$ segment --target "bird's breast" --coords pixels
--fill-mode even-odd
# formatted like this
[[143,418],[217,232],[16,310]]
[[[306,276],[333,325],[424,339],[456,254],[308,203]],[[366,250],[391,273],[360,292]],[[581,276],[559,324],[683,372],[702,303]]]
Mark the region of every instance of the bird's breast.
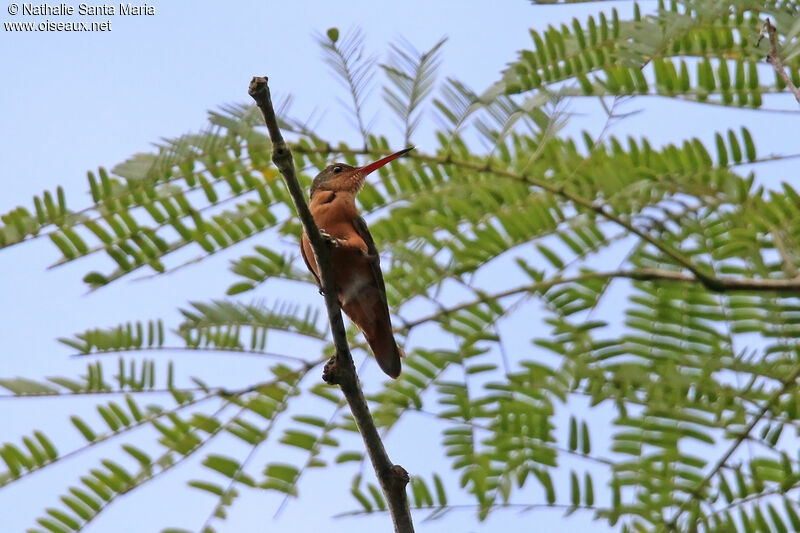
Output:
[[349,227],[352,232],[352,220],[358,216],[358,213],[352,195],[345,192],[320,191],[313,197],[310,207],[311,213],[318,227],[328,232],[333,236],[343,236],[336,234],[343,231],[347,232]]

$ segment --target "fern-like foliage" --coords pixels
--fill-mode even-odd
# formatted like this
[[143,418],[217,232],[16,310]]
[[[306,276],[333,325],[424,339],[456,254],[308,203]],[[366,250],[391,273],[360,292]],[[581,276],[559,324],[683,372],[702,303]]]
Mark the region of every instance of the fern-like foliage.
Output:
[[[757,44],[763,18],[775,20],[781,57],[796,85],[800,66],[796,1],[681,0],[644,8],[632,3],[629,17],[600,1],[598,15],[536,32],[495,84],[478,93],[452,76],[435,89],[444,39],[422,54],[404,41],[390,47],[383,96],[399,119],[406,143],[420,127],[433,127],[437,143],[377,171],[356,199],[379,246],[396,333],[408,352],[400,378],[368,389],[375,418],[389,444],[399,423],[421,423],[438,433],[438,471],[413,472],[409,490],[415,517],[445,520],[455,510],[470,510],[480,519],[504,510],[580,512],[623,531],[787,531],[800,529],[796,433],[800,427],[800,195],[788,176],[769,188],[758,176],[762,163],[800,158],[800,153],[768,154],[748,126],[718,131],[706,141],[689,136],[656,147],[644,136],[567,134],[565,105],[571,98],[660,96],[703,105],[766,111],[764,95],[788,93]],[[158,433],[147,449],[123,443],[120,460],[105,459],[65,490],[61,506],[46,509],[36,527],[55,532],[81,530],[119,496],[140,487],[198,452],[206,474],[188,485],[216,497],[201,530],[214,532],[243,490],[278,491],[288,500],[305,495],[304,473],[313,468],[340,468],[351,474],[366,460],[338,392],[308,374],[331,354],[322,306],[298,303],[317,290],[296,252],[301,229],[280,177],[270,164],[270,142],[259,127],[258,110],[241,104],[210,113],[208,129],[163,142],[154,154],[138,154],[110,171],[90,172],[88,207],[74,208],[61,187],[1,216],[0,248],[47,236],[62,253],[61,265],[100,251],[110,267],[85,274],[89,288],[100,288],[142,268],[158,276],[232,248],[230,298],[176,303],[182,317],[176,324],[162,318],[89,328],[60,342],[93,361],[81,377],[0,378],[8,397],[96,395],[100,425],[75,416],[70,421],[86,443],[68,452],[38,429],[0,446],[3,490],[74,453],[92,453],[97,442],[118,440],[146,425]],[[373,134],[363,111],[377,71],[360,33],[331,30],[319,38],[326,60],[349,91],[354,123],[365,144],[357,147],[318,137],[309,125],[280,112],[304,186],[334,158],[356,165],[392,151],[387,137]],[[156,361],[135,358],[143,352],[241,353],[280,361],[267,379],[233,390],[195,378],[188,387],[169,363],[164,378]],[[356,472],[349,486],[356,508],[344,516],[386,512],[386,505],[373,477]],[[230,434],[247,447],[244,455],[202,451],[219,434]],[[297,291],[298,302],[271,298],[273,286]],[[98,359],[125,352],[114,371]],[[608,122],[624,119],[608,104]],[[239,245],[256,235],[260,241],[248,250]],[[281,335],[297,340],[287,353]],[[275,450],[266,463],[256,450]]]
[[342,36],[341,40],[338,28],[330,28],[324,36],[319,36],[317,40],[323,51],[325,60],[342,85],[347,89],[350,95],[352,107],[345,105],[346,108],[352,111],[354,122],[366,144],[369,126],[364,117],[364,109],[365,99],[370,91],[376,63],[376,58],[365,51],[363,34],[359,29],[355,29]]
[[399,44],[392,45],[389,62],[382,66],[394,88],[384,88],[384,98],[391,109],[395,112],[402,122],[404,134],[404,143],[409,145],[413,131],[417,128],[422,117],[420,106],[433,89],[434,78],[440,62],[440,51],[447,39],[443,38],[427,51],[423,53],[417,52],[410,43],[403,41]]

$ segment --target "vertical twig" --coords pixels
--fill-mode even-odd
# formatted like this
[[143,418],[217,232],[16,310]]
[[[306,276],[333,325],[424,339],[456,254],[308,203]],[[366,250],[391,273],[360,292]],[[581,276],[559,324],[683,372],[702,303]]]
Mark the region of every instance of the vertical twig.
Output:
[[762,28],[758,43],[759,45],[765,34],[768,36],[770,44],[770,50],[767,57],[767,62],[770,63],[786,85],[800,104],[800,90],[792,81],[785,69],[779,54],[777,47],[777,32],[776,28],[771,22],[769,18],[767,18]]
[[303,192],[296,177],[292,155],[282,136],[272,104],[267,77],[254,77],[250,83],[249,93],[263,113],[273,146],[272,159],[285,180],[302,223],[313,249],[318,266],[336,352],[325,367],[323,378],[326,382],[340,387],[350,408],[365,445],[390,510],[396,533],[410,533],[414,532],[405,488],[409,480],[407,472],[400,466],[392,464],[386,452],[363,394],[347,341],[332,268],[330,250],[327,243],[322,237],[309,209]]

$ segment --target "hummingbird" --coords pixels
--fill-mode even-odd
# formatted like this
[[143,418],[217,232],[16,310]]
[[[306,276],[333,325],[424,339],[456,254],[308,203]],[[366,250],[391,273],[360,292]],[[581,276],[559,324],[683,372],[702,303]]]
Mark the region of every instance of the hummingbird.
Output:
[[[362,167],[355,167],[342,163],[335,163],[327,167],[314,178],[310,191],[310,211],[323,237],[331,245],[331,258],[339,301],[343,311],[358,327],[364,335],[381,369],[392,378],[397,378],[401,371],[401,357],[405,355],[394,339],[378,251],[365,221],[358,213],[355,203],[355,196],[362,188],[369,174],[413,149],[409,147]],[[301,255],[321,290],[320,276],[313,251],[307,234],[303,233],[301,241]]]

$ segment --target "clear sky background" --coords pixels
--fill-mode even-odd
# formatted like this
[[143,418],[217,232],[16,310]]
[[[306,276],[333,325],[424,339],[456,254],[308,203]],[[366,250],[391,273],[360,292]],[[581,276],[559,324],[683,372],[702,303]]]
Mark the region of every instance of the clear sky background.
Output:
[[[298,1],[154,2],[155,16],[101,16],[90,20],[112,20],[110,33],[13,33],[0,30],[0,125],[0,214],[20,205],[30,207],[32,195],[63,184],[71,207],[87,205],[86,171],[101,165],[110,168],[137,152],[150,151],[153,142],[203,128],[207,111],[226,103],[248,102],[247,86],[251,76],[268,74],[274,93],[294,95],[293,115],[302,118],[320,110],[319,132],[332,141],[358,139],[337,99],[348,96],[327,70],[313,35],[330,27],[362,27],[369,48],[384,59],[390,43],[402,36],[422,51],[446,34],[441,76],[454,76],[480,91],[492,84],[519,49],[531,46],[528,28],[539,29],[617,5],[622,18],[629,17],[633,5],[627,1],[564,7],[531,5],[524,0],[480,1],[324,2]],[[227,270],[228,260],[250,250],[257,238],[174,275],[143,281],[124,280],[87,296],[81,277],[106,259],[91,258],[46,271],[60,254],[44,239],[0,251],[0,377],[82,374],[87,361],[74,359],[55,339],[97,326],[111,326],[125,321],[161,317],[175,325],[179,308],[191,300],[205,301],[221,297],[234,278]],[[350,471],[327,470],[306,474],[300,486],[301,500],[292,501],[276,521],[272,517],[281,497],[249,492],[235,504],[227,521],[214,524],[220,532],[294,531],[388,531],[387,517],[330,520],[333,514],[357,508],[348,493]],[[733,113],[707,106],[647,98],[626,105],[624,111],[645,110],[614,128],[613,134],[646,134],[657,145],[695,135],[708,142],[715,131],[746,124],[755,135],[760,154],[797,151],[796,116],[744,111]],[[185,486],[185,480],[202,476],[202,469],[191,463],[115,502],[88,531],[116,533],[154,531],[167,526],[198,528],[215,504],[214,499]],[[46,507],[59,505],[58,496],[99,458],[96,452],[83,454],[0,491],[0,532],[24,531]],[[0,400],[0,441],[16,441],[37,428],[55,436],[62,453],[81,443],[67,417],[75,413],[91,418],[92,400]],[[443,522],[419,523],[417,531],[529,531],[534,523],[540,531],[603,531],[579,513],[565,521],[558,510],[528,513],[498,512],[485,523],[477,523],[472,512],[456,512]],[[265,368],[265,361],[245,358],[175,354],[180,375],[197,375],[226,386],[248,383]],[[447,463],[425,464],[427,449],[436,449],[440,437],[405,423],[387,442],[391,459],[413,471],[447,470]],[[598,103],[587,100],[570,105],[578,125],[597,133],[604,122]],[[367,109],[380,115],[376,130],[402,143],[376,88]],[[761,166],[759,178],[770,186],[785,178],[788,165]],[[10,17],[2,4],[0,21],[72,20],[67,17]],[[230,439],[211,451],[243,455]],[[767,107],[782,107],[788,101],[782,96],[764,99]],[[423,126],[417,141],[423,151],[432,131]],[[120,441],[99,447],[103,456],[116,454]],[[292,294],[261,294],[255,296],[290,298]],[[146,431],[133,442],[147,442]],[[260,464],[281,458],[265,456]]]

